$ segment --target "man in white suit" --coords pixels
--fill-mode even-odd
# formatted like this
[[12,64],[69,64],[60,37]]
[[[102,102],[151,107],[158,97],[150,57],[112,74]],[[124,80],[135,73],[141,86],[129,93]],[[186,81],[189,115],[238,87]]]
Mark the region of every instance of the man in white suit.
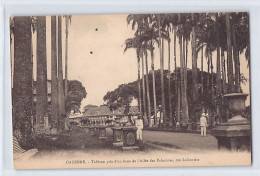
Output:
[[202,138],[204,136],[206,136],[206,132],[207,124],[206,114],[204,112],[201,116],[200,121],[201,130],[201,134]]
[[142,140],[142,136],[143,122],[140,116],[139,115],[135,122],[135,126],[137,127],[137,140]]

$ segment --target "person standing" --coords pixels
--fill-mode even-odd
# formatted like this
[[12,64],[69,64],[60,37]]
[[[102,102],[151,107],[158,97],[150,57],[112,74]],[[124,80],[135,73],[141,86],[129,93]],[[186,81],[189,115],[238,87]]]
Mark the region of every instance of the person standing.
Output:
[[137,135],[137,140],[142,140],[142,133],[143,125],[143,121],[139,115],[135,122],[135,126],[137,127],[137,133],[136,131]]
[[206,114],[204,113],[203,113],[200,119],[201,133],[202,138],[204,136],[206,136],[206,132],[207,124]]

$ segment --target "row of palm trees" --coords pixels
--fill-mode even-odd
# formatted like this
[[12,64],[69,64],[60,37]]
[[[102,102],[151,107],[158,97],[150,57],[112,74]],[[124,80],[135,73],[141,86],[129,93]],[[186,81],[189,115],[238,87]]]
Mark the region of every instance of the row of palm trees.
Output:
[[[187,93],[187,85],[192,84],[192,103],[197,104],[199,96],[199,89],[201,94],[206,92],[210,92],[212,97],[212,101],[215,101],[224,94],[228,93],[241,91],[240,81],[240,54],[245,53],[246,58],[249,62],[249,20],[248,13],[190,13],[188,14],[180,13],[178,14],[131,14],[127,16],[127,23],[132,25],[132,29],[135,30],[134,38],[130,38],[125,41],[125,51],[131,48],[136,49],[138,68],[139,108],[144,117],[145,124],[152,128],[151,117],[150,97],[149,91],[153,91],[153,112],[155,119],[155,125],[159,125],[160,120],[156,117],[158,107],[156,98],[154,72],[154,50],[158,47],[159,51],[160,69],[161,77],[160,81],[161,91],[161,105],[163,116],[163,127],[169,126],[173,126],[173,116],[177,117],[176,121],[181,123],[182,126],[187,126],[190,122],[190,118],[194,118],[194,112],[189,112]],[[164,45],[168,43],[168,92],[164,92],[164,53]],[[148,74],[147,52],[150,51],[151,61],[151,73],[153,77],[153,90],[149,90],[148,79],[144,80],[144,65],[146,68],[146,79]],[[209,79],[211,79],[212,86],[205,91],[203,87],[204,81],[203,75],[204,58],[206,58],[208,69],[208,73],[211,73],[211,78],[207,76],[207,84],[209,84]],[[188,52],[191,48],[192,57],[191,59],[192,67],[192,82],[187,83]],[[198,68],[197,64],[199,51],[201,54],[201,85],[198,84]],[[174,73],[175,85],[171,86],[171,66],[172,60],[174,63]],[[180,63],[180,75],[177,74],[177,57]],[[172,94],[175,94],[175,102],[176,107],[172,107]],[[216,105],[216,112],[218,116],[220,112],[220,106]],[[142,64],[142,81],[140,77],[140,61]],[[171,54],[171,46],[173,42],[173,60]],[[169,102],[165,103],[165,96],[169,96]],[[216,52],[216,63],[213,63],[213,57]],[[169,106],[169,113],[166,113],[166,105]],[[212,73],[215,65],[217,73]],[[216,87],[212,84],[216,81]],[[179,51],[177,56],[177,46]],[[171,87],[175,88],[174,92]]]
[[[48,116],[47,69],[46,33],[46,16],[41,16],[33,17],[27,16],[29,17],[14,17],[10,20],[11,26],[11,45],[14,44],[14,52],[13,87],[12,91],[13,105],[13,120],[14,130],[20,130],[23,136],[31,135],[33,125],[36,129],[36,133],[40,133],[44,128],[44,118]],[[67,91],[67,82],[68,38],[68,26],[71,16],[64,16],[66,28],[65,29],[66,45],[65,50],[65,82],[63,79],[62,36],[62,16],[52,16],[51,19],[51,116],[50,121],[52,134],[56,134],[64,128],[60,122],[62,121],[61,117],[65,115],[65,98]],[[33,76],[34,74],[33,67],[36,63],[37,70],[36,75],[37,79],[36,84],[36,114],[33,118],[34,101],[33,92]],[[36,59],[34,59],[33,50],[34,44],[36,47]],[[33,35],[36,31],[36,43],[33,42]],[[35,123],[33,123],[35,118]]]

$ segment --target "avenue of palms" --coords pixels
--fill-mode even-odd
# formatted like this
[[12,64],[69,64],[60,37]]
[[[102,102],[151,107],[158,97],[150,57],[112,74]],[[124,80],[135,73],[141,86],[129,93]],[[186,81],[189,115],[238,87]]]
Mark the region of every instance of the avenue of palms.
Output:
[[[217,122],[215,117],[222,117],[226,112],[223,95],[227,93],[242,92],[241,84],[244,80],[240,70],[240,56],[244,55],[248,62],[250,58],[249,51],[249,18],[247,13],[202,13],[186,14],[181,13],[177,14],[129,14],[126,20],[131,26],[134,31],[134,36],[125,39],[125,52],[131,49],[136,51],[136,55],[133,59],[137,67],[136,77],[138,93],[137,97],[139,110],[144,120],[145,128],[174,128],[178,121],[183,129],[189,130],[192,123],[197,123],[201,113],[205,112],[209,114],[210,126]],[[46,28],[46,17],[13,17],[14,26],[12,31],[14,46],[13,103],[13,124],[14,130],[19,129],[25,138],[29,137],[32,133],[32,124],[37,127],[36,133],[43,133],[44,119],[48,114],[47,105],[48,101],[47,97]],[[69,24],[72,16],[51,16],[51,23],[51,101],[51,115],[50,122],[51,126],[50,133],[55,134],[64,132],[64,118],[70,109],[66,108],[66,98],[68,94],[68,44]],[[36,74],[37,80],[36,88],[37,92],[36,111],[35,118],[32,111],[33,107],[33,64],[37,64],[37,70]],[[37,63],[33,63],[32,47],[36,47],[36,53]],[[37,46],[32,45],[32,37],[36,31],[37,36]],[[65,53],[63,50],[62,38],[65,38]],[[65,21],[65,28],[62,28],[62,20]],[[66,54],[64,60],[61,52]],[[228,120],[220,118],[221,122]],[[65,63],[65,71],[62,70]],[[202,66],[207,65],[206,70]],[[201,68],[197,67],[200,62]],[[160,118],[158,112],[162,113]],[[155,53],[159,53],[158,57]]]
[[[163,123],[162,127],[173,126],[173,123],[179,122],[184,127],[188,127],[190,123],[197,122],[199,116],[203,111],[208,113],[212,118],[208,120],[213,124],[217,120],[212,117],[220,117],[224,110],[223,105],[224,101],[222,95],[228,93],[241,92],[240,56],[242,53],[249,62],[249,43],[247,39],[249,37],[248,26],[248,13],[195,13],[193,14],[143,14],[139,15],[135,14],[130,14],[127,18],[127,23],[132,25],[132,29],[136,31],[134,37],[126,40],[126,49],[131,48],[136,49],[138,60],[138,67],[140,67],[140,59],[142,60],[143,56],[147,57],[147,51],[151,51],[151,74],[154,75],[154,59],[160,60],[160,66],[161,82],[156,82],[153,78],[153,90],[149,90],[148,84],[148,79],[143,79],[148,77],[149,72],[142,69],[142,83],[139,89],[139,94],[143,93],[143,97],[139,96],[139,107],[145,119],[149,119],[147,124],[149,127],[158,126],[156,114],[157,110],[161,107],[163,119]],[[158,103],[158,96],[154,90],[157,83],[161,86],[160,93],[160,106]],[[187,79],[188,62],[191,63],[192,77],[191,81]],[[168,73],[168,86],[166,92],[165,83],[163,77],[165,70]],[[187,91],[187,84],[192,84],[192,96],[188,98]],[[205,80],[203,66],[207,62],[207,75]],[[159,52],[159,58],[154,58],[154,50]],[[167,56],[168,58],[168,69],[164,70]],[[148,97],[147,91],[152,91],[153,97]],[[164,53],[166,43],[168,46],[168,53]],[[210,96],[210,98],[201,98],[204,94]],[[151,116],[154,116],[154,124],[151,124]],[[197,106],[189,107],[190,103],[197,104]],[[165,103],[165,96],[167,96],[169,101]],[[171,85],[171,79],[174,79],[174,85]],[[188,53],[191,53],[192,58],[188,58]],[[170,45],[173,45],[174,50],[172,52]],[[138,71],[138,79],[141,83],[140,76]],[[200,60],[201,68],[197,68]],[[177,69],[177,59],[180,66]],[[171,71],[175,77],[171,78]],[[151,107],[149,101],[155,106]],[[141,65],[147,65],[144,61]],[[180,74],[176,71],[180,68]],[[169,69],[174,67],[174,71]],[[209,107],[209,104],[215,107]],[[178,47],[178,52],[175,51]],[[213,63],[214,59],[217,62]],[[199,53],[201,57],[198,58]]]

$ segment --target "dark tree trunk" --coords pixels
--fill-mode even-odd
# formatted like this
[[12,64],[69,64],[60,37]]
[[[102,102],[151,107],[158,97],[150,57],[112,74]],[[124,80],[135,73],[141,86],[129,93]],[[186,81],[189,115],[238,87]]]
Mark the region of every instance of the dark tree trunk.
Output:
[[[64,93],[65,97],[66,97],[68,90],[68,27],[69,19],[67,15],[65,18],[65,26],[66,24],[65,32],[66,36],[65,41],[65,74],[64,89]],[[68,111],[67,109],[66,111]]]
[[[221,79],[220,64],[220,48],[219,44],[220,46],[219,41],[219,25],[218,27],[219,22],[218,17],[218,13],[216,13],[216,28],[217,44],[217,52],[216,67],[216,73],[217,71],[216,78],[216,93],[217,97],[219,97],[221,93]],[[218,113],[217,113],[218,115],[220,114]]]
[[145,126],[146,126],[148,122],[147,119],[146,103],[146,98],[145,94],[146,90],[145,87],[144,72],[144,64],[143,53],[141,57],[142,63],[142,87],[143,101],[143,106],[144,118],[144,122]]
[[177,101],[176,106],[176,110],[177,122],[180,122],[180,105],[179,90],[178,78],[177,65],[176,50],[176,31],[174,31],[174,60],[175,64],[174,62],[175,66],[175,96]]
[[182,124],[184,119],[183,114],[183,109],[184,103],[183,105],[184,97],[183,99],[184,91],[184,81],[183,83],[184,77],[184,68],[183,68],[184,66],[183,61],[184,63],[183,51],[184,49],[182,43],[184,42],[182,41],[183,37],[181,36],[179,37],[180,51],[180,94],[179,92],[180,96],[180,108],[182,113],[181,116],[181,124]]
[[32,78],[33,70],[31,62],[31,42],[32,38],[31,29],[31,21],[30,17],[14,17],[14,65],[13,82],[12,99],[13,109],[12,107],[13,119],[13,130],[20,130],[24,142],[30,142],[32,131],[32,126],[31,122],[32,114],[32,82]]
[[55,134],[57,133],[58,125],[58,88],[57,71],[57,44],[56,35],[57,31],[56,26],[56,16],[52,16],[51,19],[51,132]]
[[138,101],[140,114],[142,114],[142,110],[141,95],[141,87],[140,72],[140,58],[138,55],[137,59],[138,69]]
[[232,51],[231,34],[231,29],[230,18],[230,14],[228,13],[226,13],[226,23],[227,39],[227,49],[228,47],[227,53],[228,69],[227,68],[228,78],[228,91],[229,93],[234,92],[234,84],[233,67]]
[[151,112],[150,97],[149,83],[149,79],[148,66],[148,60],[147,51],[145,51],[145,57],[146,73],[146,89],[147,101],[148,111],[147,109],[148,115],[148,126],[151,127],[152,127],[151,118]]
[[37,97],[36,106],[36,125],[40,127],[44,125],[44,116],[48,116],[47,107],[48,100],[47,97],[47,66],[46,45],[46,17],[44,16],[38,16],[37,19],[37,86],[36,93]]
[[202,41],[201,52],[201,92],[203,96],[204,90],[204,84],[203,71],[203,65],[204,67],[203,62],[204,58],[203,57],[203,43]]
[[[172,100],[171,85],[171,75],[170,66],[171,62],[170,53],[170,40],[168,40],[168,89],[169,103],[168,101],[169,105],[169,119],[171,126],[173,122],[172,107]],[[169,32],[168,30],[168,34],[169,36]]]
[[232,31],[233,51],[234,64],[235,68],[234,66],[235,72],[235,92],[240,92],[240,68],[238,62],[239,64],[239,52],[237,46],[236,36],[234,24],[232,26]]
[[207,89],[208,93],[210,90],[210,86],[208,85],[210,85],[209,81],[210,69],[210,59],[208,55],[207,56],[207,67],[208,65],[207,74],[208,72],[207,77]]
[[154,63],[154,51],[152,48],[151,53],[151,65],[152,71],[153,87],[153,92],[154,108],[154,124],[157,125],[158,125],[157,114],[157,106],[156,93],[155,78]]
[[59,112],[58,114],[59,116],[58,121],[59,131],[62,131],[64,128],[63,120],[62,118],[65,113],[65,107],[64,94],[63,77],[63,72],[62,55],[62,31],[61,16],[58,16],[58,103],[59,107],[58,108]]
[[226,68],[224,51],[225,50],[221,49],[221,64],[222,68],[221,66],[222,70],[222,91],[224,95],[226,92]]
[[160,51],[160,70],[161,78],[160,76],[161,84],[161,103],[163,111],[163,122],[165,128],[167,121],[167,119],[165,103],[164,80],[164,41],[162,37],[161,36],[161,23],[160,25],[161,21],[160,16],[159,14],[159,43],[160,49],[159,47]]
[[187,92],[187,40],[184,39],[184,36],[183,39],[183,51],[182,49],[183,53],[183,83],[182,100],[182,124],[183,126],[187,126],[188,124],[189,118],[188,113],[188,109]]
[[[197,74],[197,60],[196,43],[196,34],[195,27],[193,24],[192,29],[192,45],[191,43],[192,47],[192,77],[193,93],[193,102],[196,103],[198,99],[198,91]],[[194,15],[192,12],[192,20],[194,23]]]

